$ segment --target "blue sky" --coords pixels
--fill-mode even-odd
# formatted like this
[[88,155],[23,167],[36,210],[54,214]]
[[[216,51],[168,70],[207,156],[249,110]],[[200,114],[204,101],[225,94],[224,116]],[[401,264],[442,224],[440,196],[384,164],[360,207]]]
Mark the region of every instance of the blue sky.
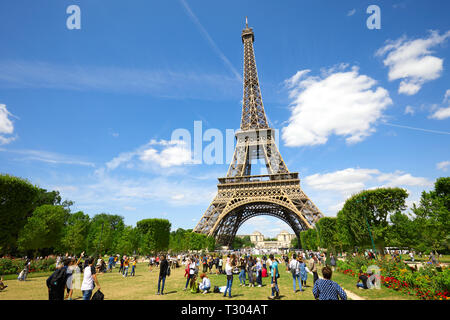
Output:
[[[420,199],[420,192],[431,188],[436,178],[447,175],[450,168],[450,61],[450,26],[448,1],[231,1],[224,2],[183,0],[159,1],[94,1],[78,0],[16,1],[1,1],[0,10],[2,48],[0,52],[0,172],[23,177],[44,188],[61,190],[63,197],[75,201],[74,210],[82,210],[91,215],[103,212],[124,215],[126,224],[133,225],[142,218],[161,217],[169,219],[174,227],[193,228],[214,196],[218,177],[225,176],[229,165],[192,162],[190,151],[185,145],[170,140],[175,129],[182,128],[194,136],[194,121],[201,121],[202,130],[217,129],[225,135],[226,129],[237,129],[240,123],[242,91],[241,80],[243,53],[240,35],[246,16],[255,33],[254,48],[265,108],[271,126],[279,130],[279,149],[290,170],[300,174],[302,188],[325,215],[334,216],[348,196],[363,189],[385,186],[399,186],[409,190],[408,205]],[[260,216],[248,221],[238,232],[244,235],[258,230],[271,237],[289,226],[274,218]],[[381,29],[368,29],[366,8],[374,3],[381,8]],[[69,30],[66,25],[69,5],[78,5],[81,10],[81,30]]]

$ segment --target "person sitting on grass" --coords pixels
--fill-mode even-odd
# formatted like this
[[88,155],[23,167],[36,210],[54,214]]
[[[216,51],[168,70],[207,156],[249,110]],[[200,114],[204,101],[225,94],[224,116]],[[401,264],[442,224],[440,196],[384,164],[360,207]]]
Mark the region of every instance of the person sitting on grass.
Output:
[[313,294],[316,300],[347,300],[347,296],[344,290],[335,282],[331,280],[332,272],[331,268],[327,266],[322,269],[322,272],[324,279],[318,279],[314,284],[313,290]]
[[368,272],[368,276],[363,273],[361,269],[359,273],[360,273],[358,281],[356,284],[356,287],[360,289],[369,289],[372,285],[371,281],[369,281],[369,277],[372,275],[372,271],[370,271]]
[[204,273],[203,272],[200,276],[200,278],[202,281],[199,285],[199,290],[204,294],[208,293],[208,289],[209,291],[211,287],[211,282],[207,275]]
[[8,287],[8,286],[3,283],[3,277],[1,277],[0,280],[0,291],[2,291]]

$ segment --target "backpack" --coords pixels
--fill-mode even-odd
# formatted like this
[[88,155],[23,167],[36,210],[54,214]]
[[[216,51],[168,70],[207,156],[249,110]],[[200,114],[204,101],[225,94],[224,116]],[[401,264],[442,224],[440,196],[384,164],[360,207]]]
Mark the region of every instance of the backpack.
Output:
[[92,297],[91,300],[104,300],[104,294],[99,290],[98,289]]
[[60,286],[65,284],[66,278],[66,270],[65,268],[61,268],[57,270],[56,270],[52,276],[50,280],[51,289],[52,288],[57,288]]
[[216,293],[220,293],[220,290],[218,286],[215,286],[213,292]]

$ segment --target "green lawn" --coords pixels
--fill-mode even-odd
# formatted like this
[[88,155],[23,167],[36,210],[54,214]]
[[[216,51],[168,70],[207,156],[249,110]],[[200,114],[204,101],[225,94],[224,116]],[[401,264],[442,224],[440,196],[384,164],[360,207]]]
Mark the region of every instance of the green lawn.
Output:
[[[220,300],[225,299],[221,293],[195,294],[183,290],[186,280],[184,276],[184,268],[173,269],[171,276],[166,279],[165,295],[156,295],[159,271],[156,267],[150,272],[146,263],[139,263],[136,272],[136,276],[125,278],[120,275],[117,267],[112,273],[100,274],[98,276],[102,291],[105,295],[105,299],[112,300]],[[4,281],[9,287],[5,290],[0,292],[0,300],[46,300],[48,296],[45,282],[49,273],[33,274],[24,282],[16,280],[17,276],[11,274],[12,280],[4,276]],[[415,299],[386,288],[378,290],[359,290],[354,287],[357,279],[334,271],[333,280],[337,282],[345,289],[367,299]],[[281,264],[279,269],[280,273],[279,283],[281,300],[313,300],[312,289],[312,276],[308,275],[307,285],[304,292],[293,292],[291,272],[286,272],[285,265]],[[266,300],[270,293],[270,278],[263,278],[263,287],[240,287],[238,275],[234,275],[231,300]],[[213,286],[226,286],[226,275],[209,274]],[[74,289],[73,299],[81,299],[82,295],[80,289]]]
[[[112,273],[100,274],[98,277],[102,291],[105,295],[105,299],[122,300],[215,300],[227,299],[221,293],[193,294],[188,291],[183,291],[186,280],[184,277],[184,268],[180,268],[173,270],[171,276],[166,279],[165,292],[164,296],[156,295],[159,271],[156,267],[150,272],[147,267],[147,263],[138,264],[135,277],[123,278],[118,272],[118,267]],[[9,287],[0,293],[0,300],[43,300],[47,299],[47,289],[45,283],[48,275],[41,277],[30,277],[24,282],[17,281],[15,276],[13,280],[6,280],[4,281]],[[239,286],[239,282],[238,275],[235,274],[232,289],[232,298],[229,300],[266,300],[270,293],[270,282],[269,278],[263,278],[263,287],[243,287]],[[281,298],[283,300],[310,300],[314,299],[312,293],[312,276],[308,278],[306,291],[293,293],[291,274],[285,271],[285,266],[280,264],[280,276],[279,283]],[[209,276],[213,286],[226,286],[226,275],[220,275],[212,274]],[[73,295],[73,299],[81,299],[81,291],[76,289]]]

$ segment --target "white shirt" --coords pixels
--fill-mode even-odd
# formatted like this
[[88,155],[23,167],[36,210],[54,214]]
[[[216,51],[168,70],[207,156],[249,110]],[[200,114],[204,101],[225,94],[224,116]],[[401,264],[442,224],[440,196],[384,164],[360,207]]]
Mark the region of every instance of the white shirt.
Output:
[[202,283],[203,287],[206,288],[211,287],[211,282],[209,278],[205,277],[204,276]]
[[225,268],[226,274],[226,275],[230,275],[234,274],[232,272],[233,269],[231,265],[230,264],[226,264]]
[[299,272],[299,263],[296,259],[292,259],[289,264],[289,268],[290,270],[295,269],[295,273],[298,274]]
[[195,270],[196,266],[195,262],[194,262],[190,264],[189,267],[189,274],[191,274],[191,275],[195,273]]
[[91,270],[91,266],[87,266],[84,270],[84,275],[82,284],[81,288],[82,292],[84,290],[93,290],[94,288],[94,280],[92,276]]

